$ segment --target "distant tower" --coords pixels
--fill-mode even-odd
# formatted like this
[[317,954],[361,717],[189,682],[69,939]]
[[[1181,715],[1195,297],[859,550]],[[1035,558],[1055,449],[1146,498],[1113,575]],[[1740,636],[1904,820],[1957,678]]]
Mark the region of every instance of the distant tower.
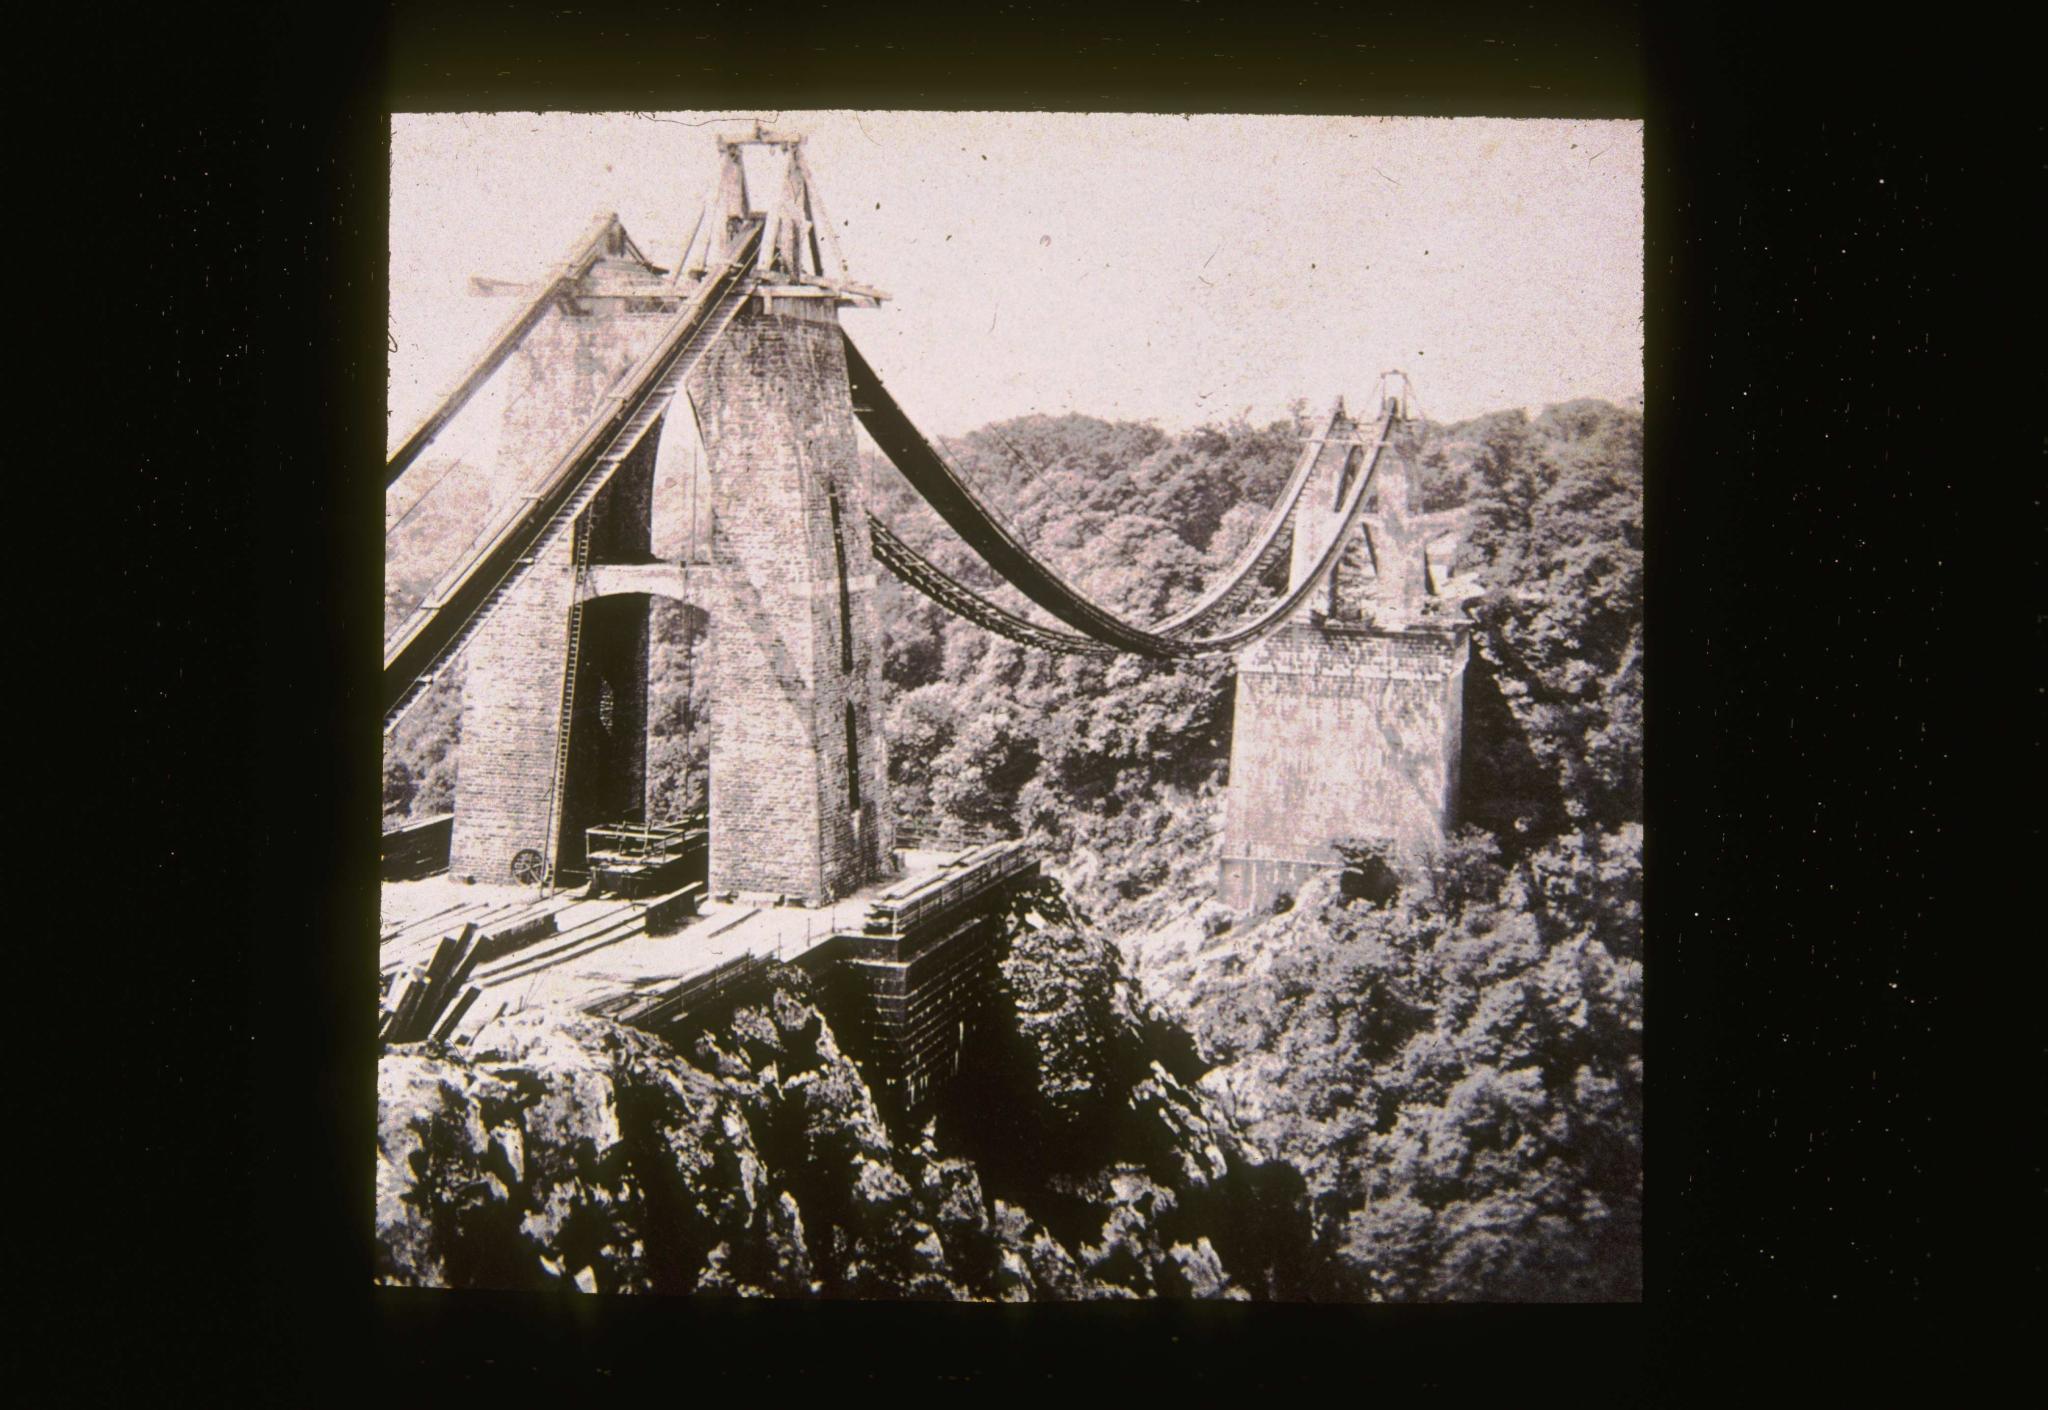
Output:
[[[703,435],[711,493],[709,572],[652,562],[650,521],[657,434],[649,436],[570,529],[536,546],[534,564],[481,627],[468,655],[451,871],[495,882],[581,868],[584,827],[642,816],[646,771],[649,592],[688,597],[711,615],[710,886],[713,892],[771,893],[820,904],[884,874],[893,864],[893,822],[880,714],[880,657],[865,506],[837,308],[874,305],[883,295],[846,279],[797,138],[757,130],[748,138],[719,142],[719,179],[673,277],[647,262],[614,219],[602,239],[602,255],[582,270],[515,354],[500,454],[511,474],[541,476],[569,449],[710,273],[726,267],[751,219],[764,220],[753,294],[685,383]],[[763,209],[749,198],[747,154],[772,170],[775,198]]]
[[[1250,647],[1238,660],[1233,744],[1218,898],[1237,909],[1256,909],[1340,862],[1331,844],[1346,837],[1377,838],[1410,860],[1440,845],[1456,811],[1469,626],[1450,609],[1472,586],[1447,581],[1444,571],[1459,527],[1455,515],[1415,513],[1410,468],[1414,438],[1403,388],[1381,402],[1396,413],[1395,431],[1379,457],[1359,539],[1310,598],[1308,615]],[[1289,588],[1299,586],[1327,545],[1346,491],[1370,465],[1373,426],[1348,417],[1338,403],[1297,512]]]

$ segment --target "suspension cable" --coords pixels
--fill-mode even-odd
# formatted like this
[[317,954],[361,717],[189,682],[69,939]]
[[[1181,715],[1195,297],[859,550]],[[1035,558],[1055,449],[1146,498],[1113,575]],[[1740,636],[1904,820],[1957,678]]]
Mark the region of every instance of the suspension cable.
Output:
[[1115,649],[1157,659],[1183,659],[1231,653],[1284,626],[1333,568],[1359,523],[1364,503],[1397,418],[1395,412],[1383,412],[1376,427],[1367,464],[1339,506],[1336,529],[1312,570],[1296,583],[1278,605],[1253,622],[1217,637],[1197,639],[1170,635],[1125,621],[1075,590],[1022,543],[948,465],[890,396],[849,338],[845,338],[850,384],[857,412],[875,440],[929,504],[1001,576],[1044,610],[1084,635]]

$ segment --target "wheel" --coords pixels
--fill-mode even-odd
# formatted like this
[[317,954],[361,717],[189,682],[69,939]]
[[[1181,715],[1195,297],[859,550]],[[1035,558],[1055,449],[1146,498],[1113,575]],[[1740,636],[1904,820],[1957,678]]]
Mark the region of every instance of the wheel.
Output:
[[545,880],[545,864],[541,852],[527,847],[517,852],[511,860],[510,868],[512,876],[522,884],[539,885]]

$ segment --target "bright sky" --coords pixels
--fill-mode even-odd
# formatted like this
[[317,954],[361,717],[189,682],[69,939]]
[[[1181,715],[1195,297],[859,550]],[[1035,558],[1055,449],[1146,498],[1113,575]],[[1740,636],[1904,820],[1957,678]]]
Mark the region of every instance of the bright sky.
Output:
[[390,409],[395,443],[465,369],[514,304],[467,293],[469,275],[530,280],[564,256],[598,213],[614,209],[655,264],[673,267],[715,170],[714,133],[739,134],[756,115],[808,136],[807,158],[853,277],[893,295],[879,310],[844,310],[843,321],[906,410],[930,434],[956,434],[1007,416],[1074,411],[1183,427],[1244,412],[1257,422],[1280,417],[1294,398],[1367,400],[1382,369],[1406,369],[1423,412],[1440,420],[1591,395],[1620,401],[1642,393],[1642,125],[1544,120],[880,112],[396,115],[392,141]]

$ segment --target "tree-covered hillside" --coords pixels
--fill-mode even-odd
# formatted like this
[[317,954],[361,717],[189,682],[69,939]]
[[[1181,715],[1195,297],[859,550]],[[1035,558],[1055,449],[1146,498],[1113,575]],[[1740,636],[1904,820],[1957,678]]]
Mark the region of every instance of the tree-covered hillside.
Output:
[[[981,829],[1029,839],[1098,932],[1114,940],[1152,1051],[1177,1050],[1176,1078],[1198,1086],[1259,1151],[1299,1172],[1314,1212],[1317,1275],[1263,1280],[1328,1295],[1392,1298],[1622,1298],[1639,1296],[1641,1164],[1642,484],[1640,415],[1597,401],[1422,428],[1420,509],[1468,508],[1469,533],[1453,569],[1480,579],[1466,696],[1462,828],[1451,846],[1369,900],[1319,882],[1266,917],[1234,917],[1213,902],[1235,683],[1230,665],[1051,656],[987,635],[884,576],[880,590],[888,737],[899,818],[909,827]],[[1080,589],[1125,615],[1148,620],[1185,606],[1246,542],[1299,454],[1302,414],[1292,423],[1219,425],[1183,434],[1080,416],[1019,418],[941,444],[942,452]],[[650,812],[670,815],[703,799],[704,721],[700,615],[659,606],[650,722]],[[452,701],[433,696],[403,728],[385,776],[388,814],[442,807],[458,759]],[[878,456],[869,459],[870,503],[919,553],[1013,608],[1035,612],[985,570]],[[1036,1186],[1018,1199],[1054,1210],[1055,1196]],[[1065,951],[1052,944],[1035,963],[1057,969]],[[1067,1046],[1086,1072],[1086,1034]]]
[[[1640,1292],[1642,697],[1641,419],[1599,402],[1425,428],[1419,464],[1422,508],[1469,507],[1469,533],[1454,569],[1480,578],[1467,697],[1463,828],[1448,849],[1379,905],[1315,885],[1282,915],[1239,920],[1212,903],[1234,680],[1228,665],[1054,658],[993,639],[898,588],[886,599],[895,770],[905,811],[1026,835],[1127,950],[1141,991],[1192,1036],[1210,1089],[1265,1149],[1289,1159],[1311,1184],[1323,1238],[1336,1249],[1354,1295],[1391,1298],[1629,1298]],[[1176,610],[1238,550],[1293,459],[1296,428],[1230,426],[1183,437],[1071,417],[1006,423],[944,448],[1038,548],[1111,606],[1142,618]],[[876,473],[882,510],[920,550],[971,582],[978,567],[886,473]]]

